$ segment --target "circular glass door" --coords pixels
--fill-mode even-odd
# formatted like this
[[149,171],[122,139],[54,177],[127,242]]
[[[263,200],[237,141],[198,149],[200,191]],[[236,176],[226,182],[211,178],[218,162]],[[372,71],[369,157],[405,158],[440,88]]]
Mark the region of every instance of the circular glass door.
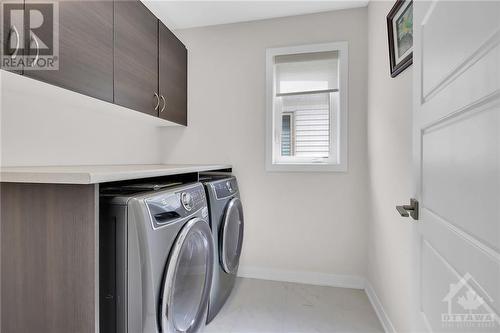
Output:
[[243,210],[241,202],[238,198],[234,198],[228,203],[221,228],[220,247],[220,260],[222,267],[227,274],[235,274],[238,267],[242,246],[244,225]]
[[171,252],[164,280],[161,302],[160,316],[162,332],[166,333],[195,332],[205,323],[208,304],[210,287],[212,282],[213,264],[213,242],[209,225],[202,219],[194,218],[185,225],[179,234]]

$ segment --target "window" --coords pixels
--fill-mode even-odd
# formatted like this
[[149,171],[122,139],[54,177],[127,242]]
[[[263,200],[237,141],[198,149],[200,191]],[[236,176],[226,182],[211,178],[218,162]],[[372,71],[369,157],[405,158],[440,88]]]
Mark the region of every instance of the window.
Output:
[[347,42],[332,43],[270,49],[267,50],[267,147],[266,166],[268,171],[347,171]]

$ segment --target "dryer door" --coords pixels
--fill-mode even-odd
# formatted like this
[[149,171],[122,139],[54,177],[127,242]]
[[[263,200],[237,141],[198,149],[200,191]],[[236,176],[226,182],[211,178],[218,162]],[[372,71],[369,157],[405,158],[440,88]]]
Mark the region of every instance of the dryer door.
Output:
[[242,247],[243,240],[244,222],[242,205],[240,199],[234,198],[228,203],[220,231],[220,242],[219,246],[220,260],[222,267],[227,274],[236,274]]
[[212,282],[214,246],[210,228],[207,222],[199,218],[192,218],[181,230],[171,251],[164,278],[163,288],[160,303],[160,321],[162,333],[196,332],[205,323],[207,312],[210,288]]

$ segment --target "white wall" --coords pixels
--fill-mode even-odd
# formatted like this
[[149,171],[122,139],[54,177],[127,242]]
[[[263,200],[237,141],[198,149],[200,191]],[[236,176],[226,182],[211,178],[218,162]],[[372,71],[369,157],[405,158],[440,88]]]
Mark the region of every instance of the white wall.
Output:
[[368,221],[369,226],[368,259],[368,278],[397,332],[408,332],[411,328],[412,280],[411,253],[412,247],[411,220],[401,218],[395,209],[396,204],[406,204],[412,196],[412,82],[412,71],[411,67],[395,78],[390,78],[389,67],[387,32],[385,17],[393,5],[394,1],[371,1],[368,8],[368,148],[370,184],[370,195],[372,204],[371,217]]
[[[113,164],[128,163],[196,163],[225,162],[232,163],[241,185],[246,217],[246,235],[241,270],[247,274],[324,283],[336,281],[332,274],[367,276],[397,330],[408,331],[410,327],[411,236],[408,220],[400,219],[393,206],[407,200],[411,195],[411,68],[394,79],[389,77],[385,17],[394,2],[370,2],[369,8],[365,8],[279,19],[185,30],[177,32],[189,48],[189,127],[158,129],[153,125],[118,115],[124,109],[55,87],[1,71],[1,165]],[[265,94],[265,47],[349,40],[350,67],[349,87],[349,173],[267,173],[264,166]]]
[[[336,280],[332,274],[364,276],[366,263],[367,217],[367,156],[366,139],[367,9],[362,8],[350,10],[176,31],[189,50],[189,127],[185,129],[163,129],[164,163],[201,162],[231,162],[240,183],[246,221],[245,240],[240,271],[245,275],[326,283]],[[270,173],[265,171],[265,48],[333,41],[349,41],[349,169],[347,173]]]
[[144,119],[132,116],[135,112],[98,100],[2,70],[0,74],[1,86],[0,102],[1,106],[1,140],[1,166],[38,165],[111,164],[126,164],[157,163],[161,160],[159,128]]

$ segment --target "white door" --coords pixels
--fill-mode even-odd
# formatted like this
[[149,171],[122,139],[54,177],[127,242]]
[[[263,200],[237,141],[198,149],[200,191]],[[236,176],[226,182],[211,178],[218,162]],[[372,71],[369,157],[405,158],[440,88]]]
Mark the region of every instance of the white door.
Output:
[[414,151],[416,191],[420,206],[420,219],[415,224],[416,236],[416,258],[417,322],[423,331],[499,332],[500,294],[500,1],[438,1],[428,2],[414,1]]

